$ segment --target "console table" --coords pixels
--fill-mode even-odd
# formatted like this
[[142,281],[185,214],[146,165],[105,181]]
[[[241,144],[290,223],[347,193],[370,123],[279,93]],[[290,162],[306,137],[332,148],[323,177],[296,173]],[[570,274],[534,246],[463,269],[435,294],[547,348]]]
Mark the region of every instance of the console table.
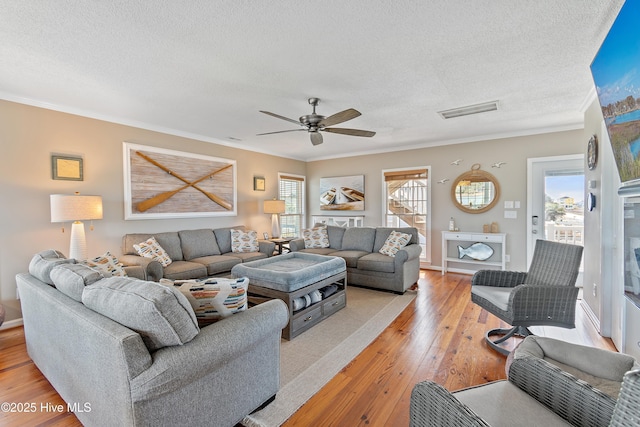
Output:
[[[444,275],[448,269],[448,264],[452,262],[456,263],[471,264],[498,267],[502,270],[506,270],[506,233],[488,233],[466,232],[459,232],[442,231],[442,274]],[[486,243],[494,249],[494,254],[488,259],[483,261],[466,258],[458,258],[457,253],[453,256],[450,255],[449,244],[450,240],[463,243],[468,243],[468,245],[459,245],[467,247],[472,244],[478,242]]]

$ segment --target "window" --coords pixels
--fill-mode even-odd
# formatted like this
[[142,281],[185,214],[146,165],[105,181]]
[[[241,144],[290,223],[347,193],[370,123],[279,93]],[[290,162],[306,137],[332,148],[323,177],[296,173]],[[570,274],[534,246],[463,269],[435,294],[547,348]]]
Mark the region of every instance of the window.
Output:
[[281,237],[286,238],[299,237],[304,227],[305,185],[305,177],[287,174],[278,174],[279,184],[279,199],[285,201],[285,213],[280,215],[281,233]]
[[430,240],[430,192],[429,167],[419,167],[419,168],[387,170],[383,172],[385,197],[386,203],[384,207],[384,213],[385,227],[415,227],[418,231],[422,249],[421,261],[427,263],[431,261]]

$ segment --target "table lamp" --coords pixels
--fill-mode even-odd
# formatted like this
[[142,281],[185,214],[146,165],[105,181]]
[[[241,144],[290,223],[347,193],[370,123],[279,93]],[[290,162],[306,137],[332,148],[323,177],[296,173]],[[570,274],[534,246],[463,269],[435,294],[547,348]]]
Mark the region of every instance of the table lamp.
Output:
[[81,220],[103,219],[103,209],[101,196],[82,196],[77,193],[73,195],[58,194],[50,195],[51,209],[51,223],[72,221],[69,258],[74,258],[78,260],[82,260],[87,258],[87,252],[84,225]]
[[281,232],[279,222],[279,217],[278,215],[285,212],[285,200],[275,200],[265,200],[263,205],[263,209],[264,213],[268,214],[272,214],[272,238],[279,238]]

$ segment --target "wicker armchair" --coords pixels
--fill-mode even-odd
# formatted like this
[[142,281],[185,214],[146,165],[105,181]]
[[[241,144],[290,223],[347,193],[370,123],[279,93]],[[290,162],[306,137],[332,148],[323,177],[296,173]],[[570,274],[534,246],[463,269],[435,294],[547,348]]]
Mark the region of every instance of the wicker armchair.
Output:
[[547,426],[564,425],[587,426],[640,426],[640,420],[640,371],[632,356],[550,339],[531,336],[526,338],[507,362],[508,380],[497,381],[451,393],[441,386],[431,381],[417,383],[412,392],[410,410],[410,427],[477,426]]
[[[495,350],[508,356],[509,351],[498,345],[514,335],[524,337],[530,335],[529,326],[543,325],[575,328],[575,308],[579,289],[575,286],[584,247],[537,239],[532,261],[528,272],[481,270],[475,273],[472,279],[471,297],[472,301],[512,326],[510,329],[492,329],[485,334],[486,341]],[[493,336],[501,336],[494,341],[490,338]]]

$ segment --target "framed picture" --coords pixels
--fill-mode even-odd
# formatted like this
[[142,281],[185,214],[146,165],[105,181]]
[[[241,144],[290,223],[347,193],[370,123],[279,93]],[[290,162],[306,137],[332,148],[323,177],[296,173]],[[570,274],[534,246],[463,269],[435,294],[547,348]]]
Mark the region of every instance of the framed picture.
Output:
[[237,216],[236,161],[192,153],[157,148],[124,142],[123,147],[125,195],[125,220],[222,216]]
[[254,191],[265,191],[265,178],[263,177],[254,177]]
[[355,175],[353,176],[348,176],[325,178],[320,178],[320,210],[364,210],[365,193],[364,190],[364,175]]
[[51,155],[52,169],[52,179],[57,180],[62,180],[83,181],[83,160],[81,157],[77,157],[57,155]]
[[264,240],[269,240],[269,236],[267,232],[263,232],[263,236]]

